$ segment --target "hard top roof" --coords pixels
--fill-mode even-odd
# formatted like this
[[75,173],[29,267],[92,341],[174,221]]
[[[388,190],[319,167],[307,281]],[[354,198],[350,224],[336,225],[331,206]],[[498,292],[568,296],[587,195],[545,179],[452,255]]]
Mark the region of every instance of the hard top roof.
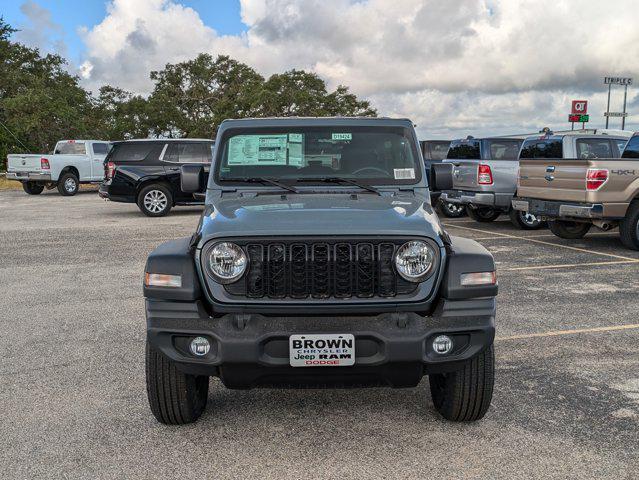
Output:
[[223,121],[219,129],[234,128],[284,127],[315,126],[404,126],[413,126],[412,121],[406,118],[370,117],[269,117],[265,118],[229,119]]

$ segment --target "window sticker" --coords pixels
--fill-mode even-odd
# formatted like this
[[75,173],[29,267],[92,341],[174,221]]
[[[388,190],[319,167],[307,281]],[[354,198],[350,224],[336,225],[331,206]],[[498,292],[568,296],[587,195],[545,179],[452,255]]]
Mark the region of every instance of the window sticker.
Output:
[[399,180],[415,179],[415,173],[414,168],[402,168],[400,169],[394,169],[394,179]]
[[228,165],[285,165],[287,161],[287,134],[282,135],[239,135],[231,138],[229,144]]
[[332,133],[332,140],[343,141],[348,141],[352,140],[352,134],[350,133]]
[[303,139],[303,134],[301,133],[291,133],[288,135],[288,139],[290,143],[302,143]]

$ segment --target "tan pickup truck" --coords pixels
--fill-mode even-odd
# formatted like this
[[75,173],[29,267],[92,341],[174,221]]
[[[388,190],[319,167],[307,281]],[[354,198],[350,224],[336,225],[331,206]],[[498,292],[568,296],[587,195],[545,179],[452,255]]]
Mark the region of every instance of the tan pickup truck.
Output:
[[[593,225],[604,230],[609,230],[618,226],[623,244],[629,248],[639,250],[639,132],[629,140],[620,159],[605,158],[606,145],[602,144],[582,153],[579,159],[539,159],[521,160],[518,183],[517,195],[512,202],[513,208],[531,213],[549,221],[549,228],[557,236],[570,239],[583,238]],[[602,135],[601,142],[607,141]]]

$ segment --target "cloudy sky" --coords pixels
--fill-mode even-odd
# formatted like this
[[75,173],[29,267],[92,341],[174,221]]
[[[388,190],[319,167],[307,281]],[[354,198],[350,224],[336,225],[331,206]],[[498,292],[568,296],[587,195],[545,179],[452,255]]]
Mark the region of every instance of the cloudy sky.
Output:
[[[63,54],[87,87],[94,90],[107,83],[145,94],[150,90],[149,72],[171,62],[187,60],[202,52],[227,54],[250,65],[264,75],[295,68],[315,71],[332,87],[343,83],[360,96],[369,99],[382,115],[407,116],[415,122],[422,138],[533,132],[547,125],[555,129],[569,128],[567,121],[571,98],[589,100],[590,127],[603,127],[607,90],[603,84],[603,76],[636,76],[639,88],[639,11],[634,0],[446,0],[83,0],[36,0],[12,2],[5,0],[1,15],[21,32],[14,34],[17,40],[42,49]],[[639,89],[632,87],[628,93],[629,127],[639,129],[639,115],[632,116],[639,106]],[[611,111],[622,111],[623,90],[613,89]],[[611,128],[619,128],[619,120],[611,120]]]

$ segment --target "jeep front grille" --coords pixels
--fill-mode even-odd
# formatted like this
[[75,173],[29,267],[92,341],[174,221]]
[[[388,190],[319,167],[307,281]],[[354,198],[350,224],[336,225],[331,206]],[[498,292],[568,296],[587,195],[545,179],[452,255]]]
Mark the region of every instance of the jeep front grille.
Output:
[[242,279],[224,287],[230,295],[254,298],[291,299],[360,298],[391,297],[410,294],[416,290],[417,284],[406,281],[394,271],[394,255],[397,248],[407,240],[377,241],[341,241],[307,242],[291,240],[293,241],[276,241],[248,242],[240,244],[248,256],[248,270]]

